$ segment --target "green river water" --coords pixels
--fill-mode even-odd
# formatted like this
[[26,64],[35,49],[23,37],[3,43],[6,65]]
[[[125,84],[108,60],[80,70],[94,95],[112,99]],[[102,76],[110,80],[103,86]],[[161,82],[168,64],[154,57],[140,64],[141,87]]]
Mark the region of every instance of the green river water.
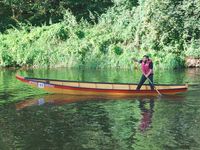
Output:
[[88,97],[48,94],[39,89],[35,89],[15,79],[15,74],[17,73],[24,76],[45,78],[60,79],[83,81],[112,82],[133,83],[138,83],[140,76],[140,72],[129,70],[120,70],[106,69],[108,70],[72,69],[60,68],[58,69],[39,69],[22,71],[10,70],[0,70],[0,150],[200,150],[200,84],[200,69],[172,70],[157,70],[155,73],[155,83],[160,83],[179,84],[187,82],[197,85],[189,86],[188,92],[173,96],[153,97],[138,97],[126,99],[116,99]]

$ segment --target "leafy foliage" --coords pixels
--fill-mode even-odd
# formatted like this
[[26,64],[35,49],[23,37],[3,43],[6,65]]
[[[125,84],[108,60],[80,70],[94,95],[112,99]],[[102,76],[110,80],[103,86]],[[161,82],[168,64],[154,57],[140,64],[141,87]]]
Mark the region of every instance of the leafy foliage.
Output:
[[[86,6],[87,3],[90,11],[87,15],[91,20],[78,19],[79,15],[75,15],[74,11],[66,10],[62,10],[63,20],[58,23],[54,23],[49,26],[45,25],[39,27],[35,27],[30,24],[19,24],[19,28],[14,28],[6,31],[6,33],[0,35],[1,66],[23,66],[25,65],[38,67],[39,66],[47,66],[54,67],[58,66],[79,67],[88,66],[86,67],[103,68],[111,67],[126,68],[133,67],[132,58],[139,58],[146,54],[150,54],[155,64],[161,67],[173,68],[184,67],[184,62],[186,57],[200,57],[199,43],[200,35],[200,8],[198,0],[179,0],[175,1],[169,0],[162,1],[140,0],[131,1],[127,0],[112,0],[113,7],[108,8],[106,12],[101,15],[97,15],[93,10],[100,10],[96,8],[100,1],[93,3],[93,1],[83,3],[77,1],[77,5],[71,1],[64,3],[72,5],[77,9],[81,6]],[[66,6],[61,0],[58,5]],[[108,7],[102,7],[101,12]],[[49,1],[43,2],[49,4]],[[104,0],[104,4],[108,3]],[[8,2],[6,5],[10,5]]]
[[[31,24],[36,25],[57,23],[58,22],[62,19],[64,14],[63,13],[64,10],[70,10],[77,18],[77,20],[84,18],[91,21],[93,20],[97,20],[98,15],[103,13],[104,11],[105,13],[106,8],[113,5],[113,2],[110,0],[92,0],[88,1],[86,0],[82,1],[78,0],[0,0],[0,16],[6,16],[3,18],[0,17],[0,20],[5,21],[8,24],[3,24],[0,28],[0,31],[4,31],[5,29],[10,27],[5,27],[9,24],[16,25],[16,23],[23,22],[31,22]],[[92,19],[90,17],[90,13],[92,13],[94,18]]]

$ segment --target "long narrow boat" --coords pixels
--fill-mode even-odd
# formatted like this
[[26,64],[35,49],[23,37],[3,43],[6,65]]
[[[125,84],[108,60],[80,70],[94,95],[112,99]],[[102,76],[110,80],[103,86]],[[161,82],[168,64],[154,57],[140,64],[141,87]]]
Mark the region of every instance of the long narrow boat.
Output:
[[[135,90],[137,85],[138,84],[118,83],[110,83],[104,82],[106,83],[98,82],[83,82],[75,81],[59,80],[51,79],[33,78],[25,77],[17,75],[16,74],[16,78],[21,81],[26,83],[34,87],[36,87],[40,88],[52,93],[56,93],[74,95],[86,95],[107,96],[135,96],[140,95],[138,96],[154,95],[158,95],[157,91],[155,90],[151,90],[148,84],[147,86],[146,84],[142,86],[141,90]],[[173,84],[169,84],[171,85],[165,84],[158,84],[156,85],[155,85],[161,94],[167,95],[178,94],[176,93],[186,92],[188,88],[188,84],[179,84],[181,85]]]

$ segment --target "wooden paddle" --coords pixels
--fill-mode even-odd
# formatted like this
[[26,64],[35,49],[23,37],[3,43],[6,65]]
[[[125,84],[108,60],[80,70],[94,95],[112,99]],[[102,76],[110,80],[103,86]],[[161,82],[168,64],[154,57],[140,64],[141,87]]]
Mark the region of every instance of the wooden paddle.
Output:
[[[162,95],[156,87],[154,84],[154,88],[159,95],[159,96],[163,96]],[[137,59],[133,58],[132,59],[133,61],[139,63],[139,61]],[[153,85],[152,81],[147,77],[146,77],[149,82]],[[140,72],[142,73],[141,70]]]
[[154,88],[161,97],[162,95],[156,87],[148,77],[146,77],[151,84],[154,85]]

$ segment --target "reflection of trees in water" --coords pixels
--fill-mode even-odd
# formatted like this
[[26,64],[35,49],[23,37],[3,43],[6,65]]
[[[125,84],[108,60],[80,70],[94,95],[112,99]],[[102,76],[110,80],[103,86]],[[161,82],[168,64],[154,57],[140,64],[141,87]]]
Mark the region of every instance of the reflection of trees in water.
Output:
[[5,126],[0,129],[4,134],[11,134],[3,137],[4,145],[9,144],[5,141],[14,141],[15,144],[11,144],[9,148],[12,149],[17,145],[26,149],[43,149],[47,148],[56,149],[103,149],[130,149],[131,146],[135,139],[134,138],[135,133],[138,127],[138,123],[140,115],[137,101],[130,101],[109,101],[87,102],[83,102],[75,103],[59,106],[51,106],[47,105],[39,106],[28,107],[18,111],[13,111],[13,109],[5,109],[1,112],[1,116],[0,123],[4,122]]
[[[191,116],[191,114],[180,117],[180,113],[184,113],[185,109],[180,100],[176,101],[168,101],[171,97],[164,97],[162,101],[154,101],[154,99],[148,98],[136,98],[132,100],[91,101],[85,101],[79,102],[73,101],[74,103],[63,105],[52,106],[53,101],[42,106],[36,106],[28,107],[18,111],[14,111],[13,108],[5,108],[0,110],[0,123],[1,127],[0,144],[9,145],[9,149],[14,149],[17,145],[26,149],[77,149],[126,149],[156,149],[175,148],[177,141],[183,145],[182,137],[194,143],[187,135],[194,135],[198,140],[198,133],[194,130],[199,128],[197,127],[192,127],[189,131],[187,127],[191,126],[192,120],[195,116]],[[170,99],[175,100],[176,96]],[[189,144],[187,142],[186,144],[187,149]],[[177,101],[178,104],[174,105]]]
[[132,143],[136,142],[135,136],[138,126],[139,123],[138,123],[140,116],[139,112],[138,103],[137,101],[131,101],[123,100],[125,101],[120,101],[110,102],[110,105],[106,105],[105,107],[109,115],[110,121],[110,126],[112,133],[112,140],[116,141],[115,142],[115,147],[113,148],[120,149],[132,149]]

